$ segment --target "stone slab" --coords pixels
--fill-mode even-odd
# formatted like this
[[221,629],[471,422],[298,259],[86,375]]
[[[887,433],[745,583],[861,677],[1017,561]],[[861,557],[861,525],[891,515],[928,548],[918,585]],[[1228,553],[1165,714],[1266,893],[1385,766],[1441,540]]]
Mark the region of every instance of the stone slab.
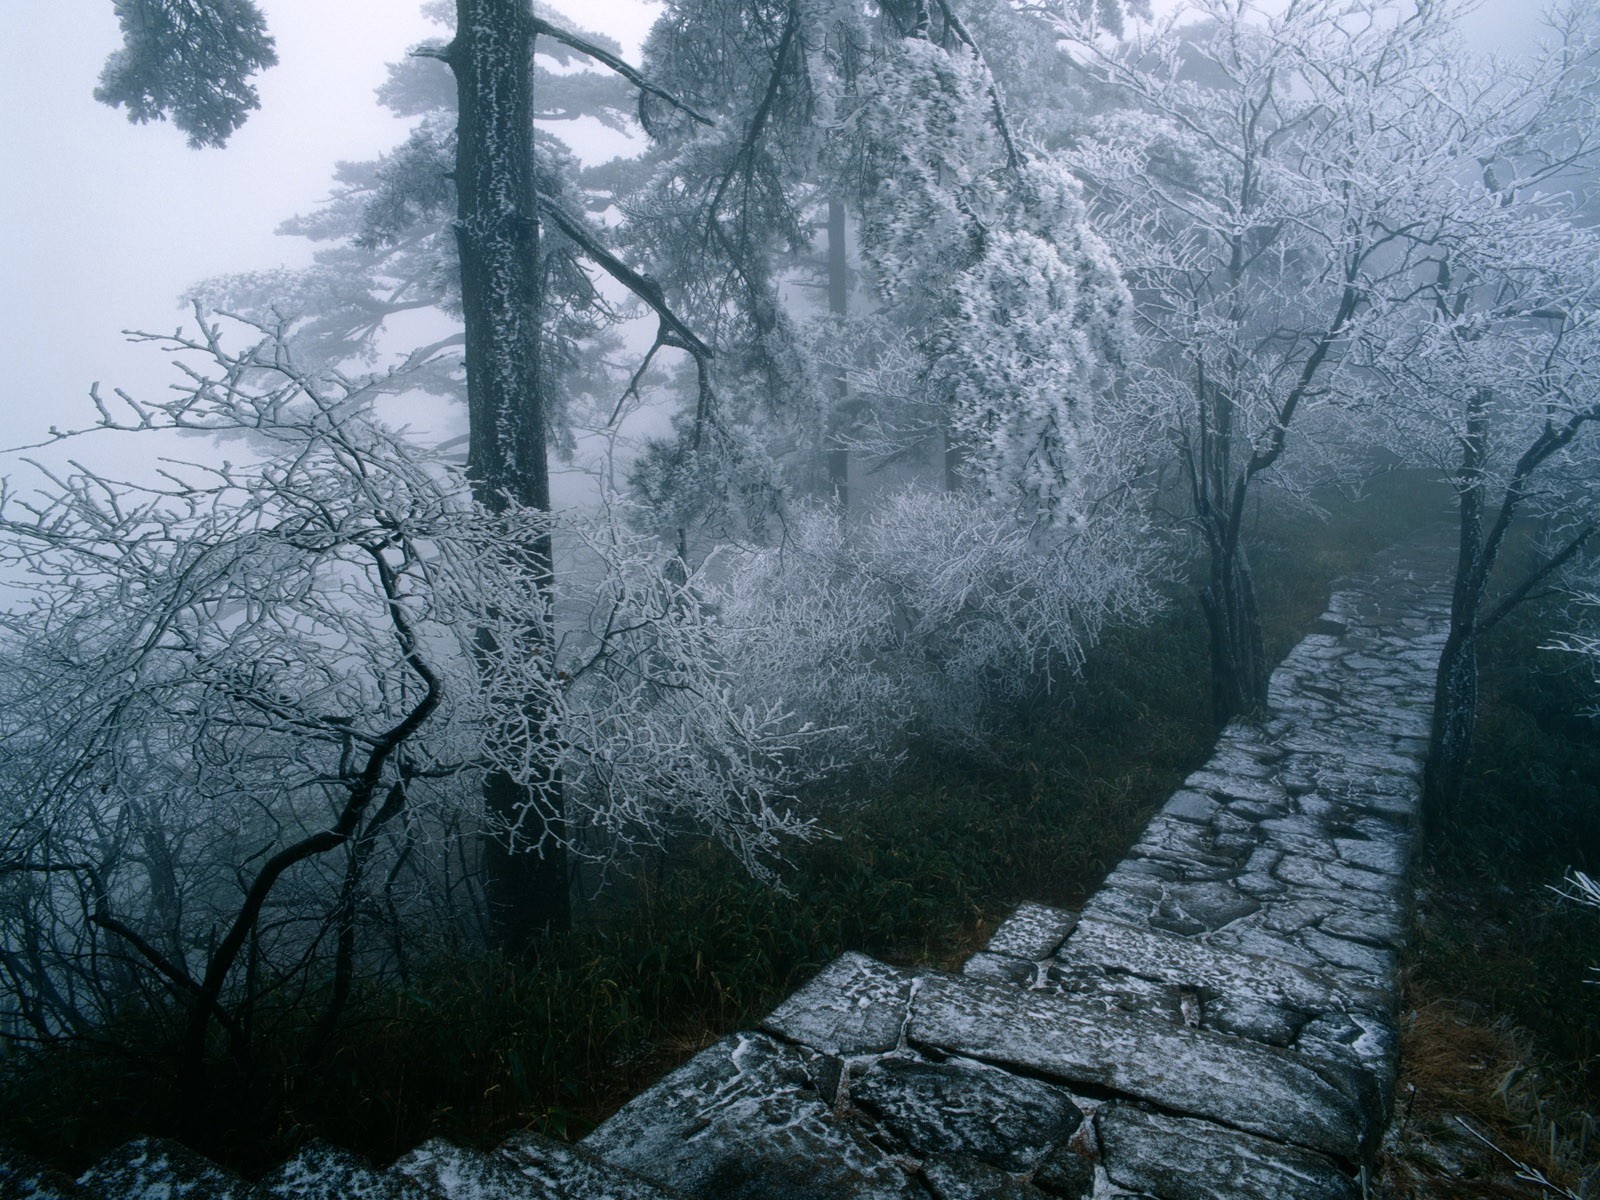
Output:
[[1044,1200],[1045,1193],[1005,1172],[971,1159],[937,1155],[922,1162],[921,1176],[934,1200]]
[[962,973],[970,977],[998,983],[1007,983],[1019,986],[1034,986],[1040,974],[1040,964],[1034,961],[981,951],[970,956],[962,966]]
[[507,1162],[496,1155],[468,1149],[438,1138],[429,1140],[396,1161],[390,1170],[432,1195],[445,1200],[568,1200],[559,1191],[525,1178]]
[[761,1030],[832,1055],[845,1056],[887,1052],[899,1043],[912,984],[912,975],[852,951],[829,963],[809,982],[785,1000],[758,1026]]
[[251,1200],[415,1200],[437,1200],[437,1195],[403,1174],[378,1170],[360,1156],[320,1141],[314,1141],[301,1148],[296,1155],[263,1178]]
[[78,1178],[78,1184],[91,1193],[110,1198],[160,1197],[164,1200],[246,1200],[252,1190],[249,1184],[180,1144],[159,1138],[140,1138],[125,1144],[99,1160]]
[[1094,1116],[1107,1174],[1115,1184],[1164,1200],[1360,1200],[1360,1187],[1328,1157],[1199,1121],[1145,1111],[1129,1104],[1114,1103],[1101,1107]]
[[805,1051],[757,1034],[735,1034],[713,1045],[623,1107],[580,1143],[584,1148],[629,1171],[706,1200],[926,1200],[920,1185],[882,1149],[870,1143],[859,1123],[838,1114],[819,1095]]
[[1057,950],[1076,924],[1077,914],[1072,911],[1033,903],[1024,903],[1012,912],[991,937],[986,948],[990,953],[1037,961],[1047,958]]
[[82,1187],[71,1177],[34,1160],[9,1146],[0,1146],[0,1200],[95,1200],[91,1193]]
[[496,1149],[495,1154],[504,1159],[524,1178],[574,1200],[686,1200],[682,1193],[625,1170],[585,1149],[529,1131],[511,1136]]
[[1221,995],[1313,1013],[1346,1009],[1387,1011],[1389,997],[1381,990],[1359,983],[1352,984],[1328,972],[1315,971],[1121,923],[1085,918],[1057,956],[1064,960],[1088,963],[1184,987],[1206,990]]
[[1350,1158],[1359,1157],[1372,1132],[1356,1082],[1328,1068],[1315,1068],[1291,1053],[1215,1033],[1142,1017],[1089,1011],[1056,995],[994,986],[952,976],[923,977],[913,999],[909,1036],[915,1044],[1021,1069],[1071,1085],[1098,1087],[1149,1101],[1171,1111],[1202,1117],[1278,1140]]
[[958,1061],[930,1062],[914,1058],[884,1057],[850,1082],[849,1100],[873,1116],[912,1155],[954,1154],[974,1158],[1002,1170],[1019,1172],[1034,1168],[1053,1146],[1070,1138],[1084,1120],[1081,1111],[1057,1088],[985,1066]]

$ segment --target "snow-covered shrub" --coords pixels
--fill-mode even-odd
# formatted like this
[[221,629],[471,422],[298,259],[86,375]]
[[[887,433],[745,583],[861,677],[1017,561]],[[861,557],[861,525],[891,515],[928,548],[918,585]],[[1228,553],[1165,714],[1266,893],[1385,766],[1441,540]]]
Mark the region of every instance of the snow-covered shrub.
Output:
[[1025,527],[1011,511],[972,495],[909,490],[857,521],[846,522],[830,507],[805,508],[793,515],[781,547],[723,550],[708,567],[705,588],[718,610],[746,694],[778,697],[799,717],[824,730],[836,756],[888,760],[915,736],[973,751],[992,751],[1007,705],[1068,685],[1107,622],[1147,615],[1156,603],[1149,585],[1159,554],[1135,519],[1086,522],[1070,530]]
[[[19,585],[0,620],[0,976],[22,1003],[35,1036],[48,1037],[107,1016],[135,979],[231,1022],[230,1010],[337,957],[336,973],[383,961],[415,928],[467,932],[479,877],[485,833],[516,844],[521,819],[561,795],[559,820],[528,820],[575,852],[602,857],[686,831],[719,839],[754,873],[768,877],[785,843],[816,831],[795,801],[810,733],[773,699],[742,695],[738,654],[657,545],[610,511],[567,519],[511,505],[496,513],[475,502],[462,474],[372,415],[371,399],[394,386],[301,374],[274,333],[241,353],[225,349],[216,325],[191,338],[157,338],[184,363],[188,381],[167,401],[102,404],[97,426],[68,440],[80,461],[44,475],[36,490],[0,489],[0,571]],[[507,776],[531,797],[518,813],[486,811],[484,779]],[[80,465],[114,441],[118,471]],[[142,473],[137,463],[177,447],[186,452]],[[554,536],[556,576],[538,548]]]

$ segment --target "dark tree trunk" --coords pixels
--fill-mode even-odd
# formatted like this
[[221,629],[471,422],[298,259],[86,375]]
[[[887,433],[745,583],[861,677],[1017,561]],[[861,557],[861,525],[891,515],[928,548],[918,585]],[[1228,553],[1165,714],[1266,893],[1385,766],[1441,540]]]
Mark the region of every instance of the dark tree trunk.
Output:
[[1207,583],[1201,593],[1201,606],[1207,624],[1211,671],[1211,705],[1214,720],[1220,725],[1237,716],[1255,714],[1265,709],[1269,672],[1261,630],[1261,623],[1250,570],[1241,546],[1234,542],[1231,554],[1224,547],[1212,551]]
[[1442,833],[1460,791],[1472,745],[1478,701],[1477,653],[1480,613],[1488,576],[1497,556],[1498,538],[1484,543],[1485,502],[1484,468],[1487,460],[1487,416],[1489,395],[1479,392],[1469,399],[1462,456],[1455,484],[1458,509],[1458,554],[1454,578],[1449,632],[1436,675],[1428,757],[1423,775],[1423,825],[1430,835]]
[[[829,200],[827,221],[828,243],[828,295],[830,313],[842,317],[848,314],[849,283],[846,240],[847,234],[846,210],[843,203],[836,198]],[[841,510],[847,510],[849,505],[849,451],[842,443],[840,427],[846,418],[845,409],[848,399],[848,383],[843,369],[838,369],[832,382],[834,413],[827,456],[831,497]]]
[[1423,823],[1430,836],[1444,831],[1464,781],[1466,764],[1471,753],[1477,713],[1478,688],[1477,638],[1462,635],[1460,629],[1452,629],[1441,657],[1435,683],[1429,754],[1423,780]]
[[[535,33],[530,0],[457,0],[457,35],[445,54],[457,80],[459,112],[456,176],[458,211],[455,229],[460,263],[469,413],[468,469],[476,497],[493,511],[510,501],[546,512],[550,507],[544,406],[540,383],[541,309],[538,214],[534,172],[532,66]],[[570,904],[561,783],[556,774],[532,787],[497,771],[484,782],[484,799],[490,815],[515,834],[514,839],[490,838],[485,850],[486,892],[492,939],[507,953],[527,954],[549,933],[570,927]],[[548,534],[525,549],[547,593],[552,581],[553,551]],[[545,630],[545,645],[553,651],[553,637]]]

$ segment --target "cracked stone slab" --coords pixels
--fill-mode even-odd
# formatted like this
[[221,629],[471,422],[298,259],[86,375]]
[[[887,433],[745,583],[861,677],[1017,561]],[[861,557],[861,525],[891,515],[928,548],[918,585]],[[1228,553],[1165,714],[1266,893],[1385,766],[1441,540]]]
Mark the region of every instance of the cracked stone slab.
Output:
[[1178,819],[1158,816],[1148,824],[1135,843],[1131,853],[1145,857],[1166,859],[1182,865],[1189,864],[1236,869],[1238,863],[1235,855],[1219,852],[1215,845],[1216,832],[1211,825],[1202,826]]
[[980,951],[969,957],[961,967],[962,974],[972,978],[1017,986],[1034,986],[1039,976],[1040,966],[1038,962]]
[[1045,1200],[1045,1193],[1005,1172],[972,1159],[949,1156],[937,1156],[923,1161],[921,1175],[934,1200]]
[[90,1193],[69,1176],[34,1160],[10,1146],[0,1146],[0,1198],[7,1200],[97,1200]]
[[1285,883],[1295,887],[1318,889],[1340,893],[1366,892],[1397,902],[1401,897],[1406,885],[1401,879],[1337,861],[1331,862],[1299,854],[1285,853],[1273,869],[1274,876]]
[[1363,943],[1329,935],[1321,930],[1303,930],[1298,936],[1299,942],[1325,962],[1381,980],[1392,979],[1397,970],[1399,958],[1394,951],[1375,947]]
[[1083,1121],[1083,1113],[1057,1088],[983,1065],[952,1060],[938,1063],[909,1058],[883,1057],[850,1082],[849,1100],[870,1114],[914,1156],[953,1154],[974,1158],[1001,1170],[1019,1172],[1033,1168],[1053,1146],[1070,1138]]
[[1184,781],[1184,788],[1221,798],[1230,798],[1253,801],[1269,805],[1284,804],[1288,798],[1283,788],[1276,782],[1245,777],[1212,770],[1203,766]]
[[1296,1050],[1335,1061],[1343,1061],[1362,1068],[1363,1073],[1378,1080],[1391,1095],[1398,1064],[1399,1032],[1391,1018],[1383,1014],[1359,1013],[1333,1013],[1318,1015],[1303,1026],[1294,1045]]
[[166,1200],[246,1200],[251,1190],[250,1185],[198,1154],[177,1143],[158,1138],[141,1138],[127,1143],[100,1159],[78,1178],[77,1183],[90,1193],[108,1197],[135,1197],[158,1196]]
[[693,1196],[735,1200],[926,1200],[918,1184],[852,1121],[835,1113],[816,1091],[805,1052],[758,1034],[737,1034],[720,1041],[636,1097],[583,1140],[582,1147],[627,1170]]
[[1128,1104],[1114,1103],[1099,1108],[1095,1120],[1107,1175],[1117,1184],[1163,1200],[1359,1200],[1361,1192],[1355,1181],[1325,1156],[1198,1121],[1146,1111]]
[[809,982],[785,1000],[758,1026],[764,1031],[839,1057],[885,1052],[894,1048],[899,1042],[912,984],[911,974],[850,951],[830,963]]
[[1116,922],[1085,919],[1057,956],[1065,961],[1084,962],[1236,998],[1312,1012],[1352,1009],[1387,1011],[1388,999],[1384,992],[1362,983],[1351,984],[1325,971],[1310,970]]
[[1278,1140],[1350,1158],[1358,1158],[1372,1131],[1355,1081],[1329,1066],[1314,1067],[1291,1053],[1215,1033],[1142,1017],[1091,1012],[1048,993],[1001,988],[955,977],[924,976],[913,999],[909,1036],[915,1044],[1018,1068],[1072,1085],[1102,1088],[1148,1101],[1170,1111],[1201,1117]]
[[625,1170],[589,1151],[530,1131],[524,1131],[513,1136],[496,1148],[495,1154],[504,1159],[525,1179],[575,1200],[686,1200],[682,1193]]
[[1407,875],[1412,848],[1410,839],[1391,839],[1378,841],[1362,838],[1335,837],[1335,846],[1342,861],[1370,870],[1389,875],[1402,876]]
[[1278,1006],[1221,997],[1203,1003],[1201,1026],[1279,1047],[1287,1047],[1294,1043],[1308,1019],[1305,1014]]
[[1376,975],[1362,976],[1342,970],[1304,944],[1300,937],[1279,935],[1259,926],[1241,924],[1223,930],[1207,939],[1207,944],[1213,948],[1231,952],[1261,961],[1274,961],[1339,980],[1343,986],[1358,982],[1373,992],[1388,997],[1390,993],[1384,986],[1384,981]]
[[1123,972],[1107,970],[1094,965],[1057,959],[1047,967],[1046,985],[1058,994],[1071,997],[1086,1008],[1098,1008],[1107,1011],[1154,1014],[1176,1022],[1184,1022],[1182,990],[1176,985]]
[[1151,926],[1182,935],[1193,935],[1218,931],[1261,911],[1261,902],[1224,882],[1170,883],[1164,887],[1162,900],[1150,920]]
[[468,1149],[435,1137],[395,1161],[391,1170],[422,1190],[424,1194],[449,1200],[566,1200],[559,1191],[523,1177],[511,1164],[496,1155]]
[[312,1141],[260,1181],[251,1200],[418,1200],[437,1200],[436,1194],[404,1175],[389,1171],[379,1171],[360,1156],[320,1141]]
[[1036,961],[1047,958],[1056,951],[1074,927],[1078,918],[1076,912],[1034,903],[1024,903],[1012,912],[998,928],[987,944],[987,952]]
[[1221,807],[1219,802],[1203,793],[1181,788],[1171,796],[1160,811],[1160,817],[1202,825],[1207,825]]

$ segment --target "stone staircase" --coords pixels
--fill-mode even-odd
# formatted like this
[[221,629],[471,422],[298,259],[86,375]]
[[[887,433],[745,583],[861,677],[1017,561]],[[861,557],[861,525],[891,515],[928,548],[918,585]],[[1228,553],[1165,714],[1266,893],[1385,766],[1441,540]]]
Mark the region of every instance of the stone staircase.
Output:
[[126,1147],[75,1181],[16,1164],[0,1167],[0,1197],[361,1198],[472,1200],[830,1200],[1010,1200],[1131,1196],[1176,1200],[1358,1200],[1389,1114],[1396,1071],[1397,956],[1406,938],[1420,771],[1430,717],[1432,672],[1445,634],[1450,560],[1439,533],[1381,555],[1361,577],[1344,581],[1317,628],[1273,674],[1268,721],[1227,727],[1211,760],[1184,783],[1080,913],[1024,904],[958,974],[895,968],[854,953],[837,959],[754,1028],[726,1037],[641,1094],[576,1146],[524,1133],[488,1154],[430,1141],[381,1172],[340,1151],[315,1145],[256,1185],[247,1185],[178,1147],[146,1140]]

